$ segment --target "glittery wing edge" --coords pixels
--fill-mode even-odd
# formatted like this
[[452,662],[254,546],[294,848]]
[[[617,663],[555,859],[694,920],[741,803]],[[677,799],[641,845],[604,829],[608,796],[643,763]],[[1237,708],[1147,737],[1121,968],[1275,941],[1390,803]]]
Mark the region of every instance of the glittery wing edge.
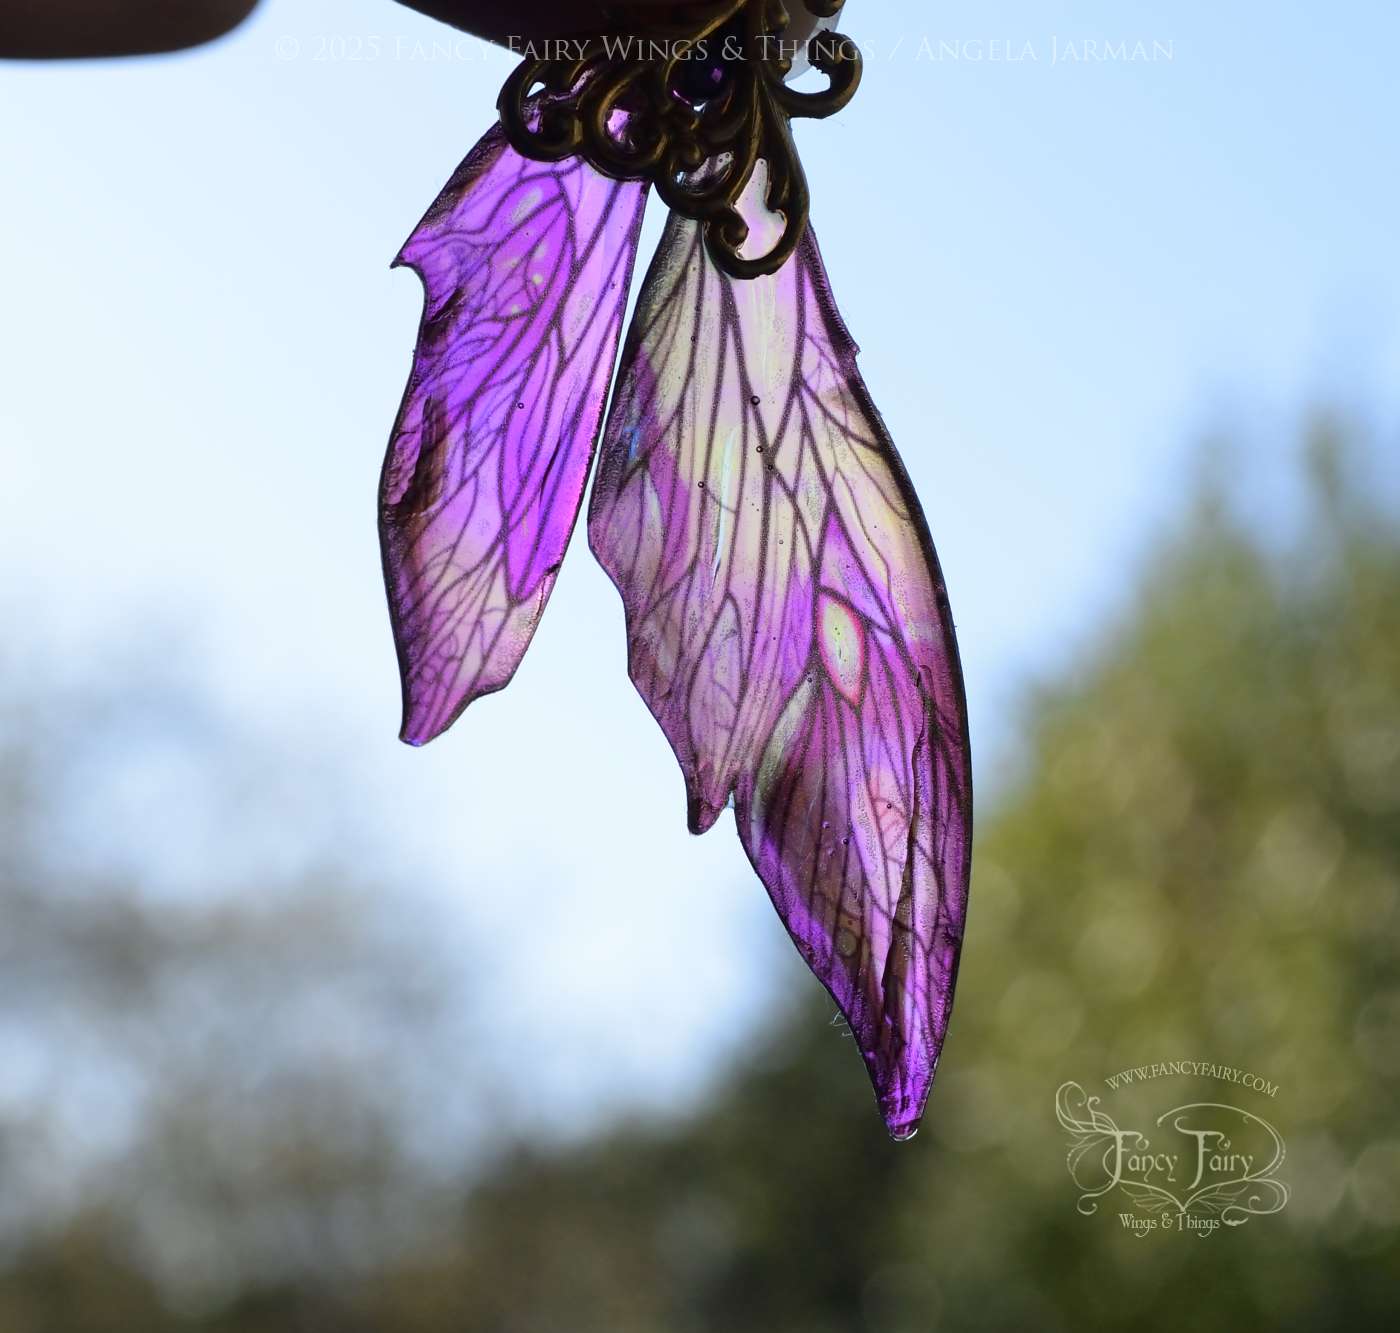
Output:
[[900,1139],[916,1130],[939,1058],[955,984],[967,897],[972,809],[966,709],[951,614],[932,542],[911,483],[855,366],[856,348],[839,317],[811,230],[789,263],[772,277],[737,282],[720,273],[706,255],[698,227],[673,216],[643,287],[627,342],[590,505],[589,542],[626,604],[631,677],[669,738],[686,779],[692,831],[708,829],[733,794],[740,839],[800,952],[837,1001],[864,1055],[887,1126]]
[[426,296],[413,365],[381,474],[379,521],[384,572],[404,694],[402,740],[421,745],[446,729],[473,699],[505,687],[517,668],[541,619],[578,514],[611,379],[641,226],[646,186],[607,179],[578,159],[542,164],[516,154],[497,125],[488,132],[459,167],[394,262],[418,272]]

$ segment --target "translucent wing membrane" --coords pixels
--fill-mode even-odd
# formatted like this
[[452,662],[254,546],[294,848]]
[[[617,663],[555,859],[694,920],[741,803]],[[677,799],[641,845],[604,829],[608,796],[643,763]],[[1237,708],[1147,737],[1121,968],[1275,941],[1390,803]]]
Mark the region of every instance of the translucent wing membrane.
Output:
[[971,834],[971,789],[964,699],[951,617],[933,546],[908,478],[856,369],[855,347],[836,310],[811,231],[777,275],[735,282],[708,258],[698,225],[672,217],[641,294],[607,428],[590,510],[590,542],[626,603],[631,676],[669,738],[686,777],[692,831],[708,829],[732,795],[744,846],[804,958],[831,991],[861,1046],[890,1132],[905,1138],[917,1128],[944,1037],[962,937]]
[[380,531],[387,586],[404,687],[403,740],[420,745],[447,728],[472,699],[503,687],[517,669],[542,614],[578,513],[611,375],[641,224],[646,186],[607,180],[577,158],[550,165],[519,157],[496,126],[464,161],[395,261],[417,271],[425,286],[425,306],[414,363],[381,477]]

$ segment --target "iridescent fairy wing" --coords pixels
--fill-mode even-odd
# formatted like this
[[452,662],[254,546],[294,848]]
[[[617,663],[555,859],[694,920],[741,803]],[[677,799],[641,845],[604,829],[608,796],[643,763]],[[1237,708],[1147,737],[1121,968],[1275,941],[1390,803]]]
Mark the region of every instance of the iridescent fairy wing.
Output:
[[576,157],[553,165],[518,156],[496,126],[460,166],[395,261],[417,271],[425,286],[425,305],[413,367],[381,477],[379,532],[404,692],[403,740],[421,745],[449,726],[472,699],[503,687],[515,672],[543,612],[576,519],[602,416],[638,241],[646,186],[607,180]]
[[811,231],[775,276],[731,281],[709,259],[698,226],[673,215],[639,300],[602,449],[588,520],[591,546],[622,594],[627,614],[631,676],[673,745],[687,783],[693,832],[713,824],[733,792],[739,836],[802,955],[833,994],[865,1055],[882,1112],[896,1138],[915,1132],[931,1084],[948,1020],[963,929],[971,836],[971,787],[964,698],[952,622],[937,559],[913,489],[855,366],[856,348],[838,315]]

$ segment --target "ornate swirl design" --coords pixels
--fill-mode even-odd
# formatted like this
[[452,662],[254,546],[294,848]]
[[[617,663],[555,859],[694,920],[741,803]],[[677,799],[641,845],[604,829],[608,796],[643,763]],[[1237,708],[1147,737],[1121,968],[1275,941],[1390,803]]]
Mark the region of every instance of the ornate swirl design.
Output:
[[[791,19],[781,0],[714,0],[702,6],[687,6],[690,22],[685,28],[629,16],[626,6],[614,6],[615,30],[588,40],[546,43],[545,56],[529,52],[503,85],[498,104],[504,130],[517,153],[540,161],[558,161],[576,154],[611,179],[650,181],[669,208],[702,224],[707,250],[722,271],[740,280],[775,273],[794,252],[808,224],[809,192],[789,125],[792,117],[825,118],[844,108],[856,91],[862,71],[859,49],[848,39],[821,32],[807,43],[808,60],[830,80],[825,90],[803,94],[786,86],[797,44],[784,36]],[[784,218],[783,231],[768,253],[754,258],[741,255],[750,230],[736,206],[761,157],[767,163],[766,207]],[[845,0],[802,0],[811,15],[828,19],[838,14]]]
[[[1083,1216],[1096,1213],[1099,1199],[1119,1189],[1143,1212],[1158,1219],[1176,1217],[1182,1230],[1191,1228],[1188,1217],[1214,1217],[1208,1228],[1241,1226],[1253,1216],[1266,1216],[1282,1210],[1290,1199],[1289,1186],[1273,1176],[1287,1156],[1283,1138],[1271,1124],[1250,1112],[1221,1103],[1205,1102],[1178,1106],[1156,1118],[1158,1128],[1170,1118],[1173,1128],[1189,1141],[1176,1157],[1153,1152],[1149,1138],[1138,1131],[1120,1128],[1076,1082],[1066,1082],[1055,1094],[1058,1122],[1071,1134],[1067,1167],[1081,1194],[1076,1206]],[[1195,1162],[1195,1177],[1180,1195],[1147,1178],[1166,1161],[1174,1165],[1184,1155],[1183,1182]],[[1230,1136],[1251,1135],[1258,1145],[1271,1148],[1270,1153],[1230,1154],[1231,1139],[1223,1128],[1198,1128],[1192,1117],[1199,1112],[1214,1113],[1201,1124],[1227,1126]],[[1206,1169],[1208,1155],[1212,1164],[1209,1178]]]

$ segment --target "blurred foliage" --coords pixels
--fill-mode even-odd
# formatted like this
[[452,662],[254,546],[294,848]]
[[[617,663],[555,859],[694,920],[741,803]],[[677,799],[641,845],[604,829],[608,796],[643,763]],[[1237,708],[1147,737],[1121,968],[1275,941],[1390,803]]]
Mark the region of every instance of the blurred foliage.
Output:
[[[247,735],[174,671],[106,654],[102,681],[58,681],[56,672],[0,662],[0,1264],[0,1329],[121,1327],[117,1311],[134,1300],[135,1327],[162,1327],[164,1305],[190,1312],[221,1307],[244,1289],[362,1274],[422,1242],[443,1214],[444,1180],[459,1171],[474,1129],[455,1086],[470,1066],[471,1036],[453,1029],[450,936],[426,902],[405,899],[375,878],[373,860],[345,829],[349,816],[335,782]],[[450,1157],[439,1151],[442,1134],[457,1138]]]
[[[1273,545],[1207,486],[1179,530],[1154,550],[1133,603],[1061,681],[1032,698],[1018,767],[981,829],[958,1004],[923,1132],[911,1145],[886,1139],[860,1062],[825,997],[811,994],[689,1122],[627,1125],[585,1146],[520,1148],[464,1200],[460,1226],[411,1258],[354,1282],[273,1285],[204,1317],[165,1312],[99,1226],[32,1247],[0,1283],[0,1328],[64,1333],[133,1329],[453,1331],[912,1333],[916,1330],[1370,1330],[1400,1324],[1400,528],[1350,475],[1337,429],[1321,421],[1310,436],[1311,507],[1296,541]],[[1106,1077],[1128,1067],[1187,1058],[1254,1072],[1278,1087],[1276,1096],[1176,1075],[1111,1095],[1120,1124],[1187,1101],[1221,1100],[1267,1116],[1287,1140],[1288,1207],[1205,1238],[1127,1233],[1110,1207],[1080,1215],[1053,1098],[1068,1079],[1107,1099]]]

